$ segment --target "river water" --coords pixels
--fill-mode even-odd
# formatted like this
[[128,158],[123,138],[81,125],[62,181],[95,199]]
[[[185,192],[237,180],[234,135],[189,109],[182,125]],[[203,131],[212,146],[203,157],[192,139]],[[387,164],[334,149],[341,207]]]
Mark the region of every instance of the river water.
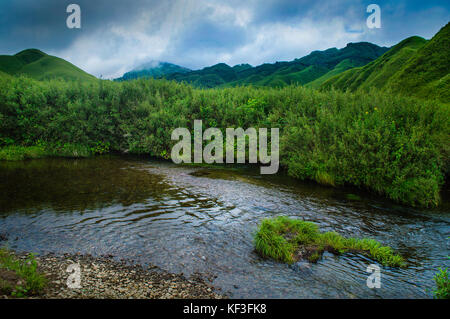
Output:
[[[9,247],[19,251],[32,251],[38,253],[88,253],[95,256],[106,255],[144,265],[153,264],[171,272],[184,273],[187,277],[197,272],[207,274],[214,285],[236,298],[432,298],[431,290],[434,286],[433,276],[439,267],[449,267],[450,205],[447,199],[439,209],[416,209],[399,205],[374,195],[348,188],[336,189],[294,180],[282,174],[271,176],[260,176],[258,168],[248,167],[233,168],[180,166],[167,162],[135,157],[101,156],[82,160],[64,159],[48,159],[0,163],[0,234],[7,234]],[[406,258],[408,266],[403,269],[381,267],[381,288],[369,289],[366,284],[368,265],[377,263],[359,254],[348,254],[337,256],[327,253],[316,265],[305,262],[289,265],[263,259],[253,251],[253,235],[261,219],[283,215],[316,222],[322,231],[336,231],[345,236],[372,238],[392,247]]]

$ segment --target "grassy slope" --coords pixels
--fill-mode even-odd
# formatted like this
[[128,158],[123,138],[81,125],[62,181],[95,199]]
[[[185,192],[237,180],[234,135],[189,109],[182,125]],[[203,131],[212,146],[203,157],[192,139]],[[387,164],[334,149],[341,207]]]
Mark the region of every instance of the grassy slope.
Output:
[[318,78],[313,81],[310,82],[305,85],[306,87],[317,88],[318,88],[325,82],[329,79],[350,69],[361,66],[361,64],[351,59],[346,59],[342,61],[337,65],[337,66],[330,71]]
[[363,67],[351,69],[326,81],[321,87],[327,89],[333,87],[337,89],[355,91],[359,89],[366,90],[371,88],[386,89],[402,94],[413,95],[417,97],[426,99],[435,98],[447,104],[450,99],[450,77],[449,73],[450,65],[450,58],[448,54],[450,50],[450,23],[443,27],[429,42],[419,37],[412,37],[402,41],[381,57]]
[[439,31],[426,45],[419,49],[415,55],[405,64],[403,68],[390,79],[388,85],[400,93],[409,94],[413,91],[416,96],[423,98],[430,98],[435,97],[446,103],[450,100],[450,92],[449,88],[450,80],[449,76],[450,64],[450,23],[449,23]]
[[367,89],[373,87],[380,89],[384,87],[389,79],[397,72],[399,72],[408,60],[426,43],[425,39],[418,37],[411,37],[402,41],[382,56],[375,60],[365,66],[351,69],[341,74],[331,78],[323,83],[323,87],[328,88],[333,87],[337,89],[354,91],[361,88]]
[[36,49],[29,49],[20,52],[13,56],[0,55],[0,71],[1,71],[10,75],[25,75],[38,80],[44,80],[54,78],[61,78],[65,80],[88,81],[92,81],[96,79],[95,77],[87,73],[70,63],[60,58],[48,55]]

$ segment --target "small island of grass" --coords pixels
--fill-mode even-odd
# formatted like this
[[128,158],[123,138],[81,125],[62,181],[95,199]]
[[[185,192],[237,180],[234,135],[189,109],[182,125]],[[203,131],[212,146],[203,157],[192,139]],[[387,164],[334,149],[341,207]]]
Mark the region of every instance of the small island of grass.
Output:
[[278,217],[270,219],[264,219],[261,224],[255,236],[255,246],[256,250],[261,256],[274,259],[282,262],[291,263],[301,259],[306,259],[312,262],[316,262],[320,258],[325,250],[337,254],[342,254],[348,252],[357,252],[368,256],[379,262],[385,266],[390,266],[401,267],[405,266],[405,260],[399,255],[395,254],[391,248],[387,246],[383,246],[378,242],[372,239],[367,239],[345,238],[335,232],[329,232],[321,233],[318,227],[315,223],[284,217]]

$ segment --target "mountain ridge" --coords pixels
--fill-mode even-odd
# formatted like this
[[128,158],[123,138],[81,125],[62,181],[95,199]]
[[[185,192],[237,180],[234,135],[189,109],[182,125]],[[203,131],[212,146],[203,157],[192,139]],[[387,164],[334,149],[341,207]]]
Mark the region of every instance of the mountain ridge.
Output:
[[313,81],[333,70],[338,65],[343,61],[347,60],[344,68],[342,64],[339,69],[333,71],[339,73],[351,67],[364,65],[372,61],[390,49],[367,42],[358,42],[356,43],[348,43],[343,49],[331,48],[322,51],[316,50],[305,56],[291,61],[278,61],[274,63],[265,63],[254,67],[248,64],[240,64],[233,66],[228,65],[225,63],[219,63],[196,70],[191,70],[187,72],[172,72],[151,77],[164,78],[181,82],[186,82],[197,87],[206,88],[236,86],[243,85],[266,86],[283,86],[295,83],[304,85]]

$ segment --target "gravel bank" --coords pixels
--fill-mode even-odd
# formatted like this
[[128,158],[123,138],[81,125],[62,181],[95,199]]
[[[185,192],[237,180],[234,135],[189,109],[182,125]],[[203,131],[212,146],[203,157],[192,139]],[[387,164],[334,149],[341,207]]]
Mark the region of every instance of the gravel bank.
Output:
[[[68,298],[111,299],[169,299],[198,298],[219,299],[227,297],[207,282],[210,278],[205,275],[197,274],[187,278],[180,274],[174,274],[166,272],[154,266],[146,268],[136,265],[130,265],[125,262],[118,262],[109,257],[95,257],[88,255],[71,255],[67,254],[60,256],[51,254],[43,256],[37,256],[38,270],[48,278],[48,285],[44,292],[36,298],[53,298],[64,299]],[[67,281],[71,273],[67,272],[67,268],[74,263],[79,264],[81,275],[81,288],[68,288]],[[15,254],[21,259],[26,258],[26,254]]]

